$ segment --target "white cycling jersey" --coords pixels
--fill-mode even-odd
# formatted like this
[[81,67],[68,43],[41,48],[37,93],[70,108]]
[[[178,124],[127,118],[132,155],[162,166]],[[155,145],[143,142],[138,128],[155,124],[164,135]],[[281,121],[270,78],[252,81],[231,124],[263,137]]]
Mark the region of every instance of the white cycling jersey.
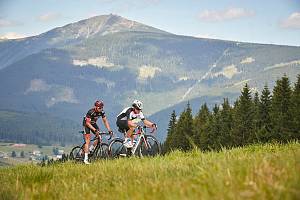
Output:
[[123,110],[122,111],[117,117],[118,120],[131,120],[135,123],[141,122],[140,121],[145,119],[144,115],[143,114],[141,110],[138,114],[134,113],[134,108],[130,107],[128,107]]

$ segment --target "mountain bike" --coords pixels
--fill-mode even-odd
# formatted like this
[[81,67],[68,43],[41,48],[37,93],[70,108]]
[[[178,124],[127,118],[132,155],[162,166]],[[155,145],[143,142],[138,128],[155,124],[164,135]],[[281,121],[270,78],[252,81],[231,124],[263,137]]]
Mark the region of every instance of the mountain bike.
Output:
[[[132,135],[134,135],[133,148],[128,148],[128,149],[123,145],[124,139],[122,138],[114,138],[109,144],[108,149],[109,157],[112,158],[124,157],[137,156],[141,157],[146,156],[155,156],[160,154],[161,150],[160,145],[157,139],[152,135],[150,135],[146,134],[146,126],[139,126],[135,129],[138,131]],[[154,133],[154,130],[151,132],[150,133]]]
[[[99,132],[99,135],[94,137],[90,142],[92,143],[93,141],[98,140],[98,142],[96,146],[93,151],[90,151],[88,156],[89,160],[90,161],[98,159],[106,159],[109,157],[108,152],[108,144],[103,142],[102,137],[104,135],[110,135],[110,137],[106,140],[110,140],[112,136],[109,133],[105,132]],[[81,161],[85,160],[84,159],[84,147],[86,143],[85,141],[81,146],[75,146],[71,151],[69,156],[70,160]],[[85,132],[83,131],[79,131],[79,133],[83,134]]]

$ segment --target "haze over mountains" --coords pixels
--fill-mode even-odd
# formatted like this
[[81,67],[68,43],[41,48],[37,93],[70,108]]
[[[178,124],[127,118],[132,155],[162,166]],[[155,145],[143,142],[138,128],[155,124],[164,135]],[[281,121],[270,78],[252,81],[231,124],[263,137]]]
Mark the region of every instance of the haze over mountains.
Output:
[[300,47],[244,43],[191,37],[176,35],[113,15],[102,15],[84,20],[51,30],[37,36],[21,39],[0,41],[0,88],[1,94],[0,109],[33,113],[44,113],[55,117],[72,120],[80,125],[82,117],[96,99],[103,99],[105,103],[105,109],[111,124],[115,125],[115,116],[135,99],[141,99],[144,103],[146,116],[153,115],[150,119],[157,120],[160,130],[158,137],[164,140],[169,116],[164,109],[170,110],[178,104],[183,105],[189,100],[193,103],[193,111],[198,111],[199,105],[205,102],[211,104],[221,101],[224,96],[234,100],[245,83],[249,83],[252,88],[259,91],[266,84],[272,87],[276,79],[280,77],[285,73],[293,81],[300,72]]

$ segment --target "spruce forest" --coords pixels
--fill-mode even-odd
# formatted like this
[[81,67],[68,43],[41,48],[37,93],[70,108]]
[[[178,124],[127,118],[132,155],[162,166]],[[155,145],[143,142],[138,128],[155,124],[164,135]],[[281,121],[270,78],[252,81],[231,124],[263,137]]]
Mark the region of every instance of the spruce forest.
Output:
[[185,109],[178,117],[174,110],[171,115],[168,127],[168,134],[165,142],[163,145],[163,151],[165,153],[178,149],[185,151],[192,149],[196,147],[204,151],[215,150],[217,151],[223,148],[229,148],[238,147],[258,143],[265,143],[274,142],[285,143],[289,141],[300,139],[300,74],[298,74],[296,83],[292,85],[288,77],[285,75],[280,79],[277,80],[272,93],[266,84],[260,95],[257,91],[253,91],[248,84],[245,84],[238,99],[232,105],[226,97],[221,105],[216,105],[210,110],[206,104],[203,104],[195,116],[192,115],[192,111],[189,102]]

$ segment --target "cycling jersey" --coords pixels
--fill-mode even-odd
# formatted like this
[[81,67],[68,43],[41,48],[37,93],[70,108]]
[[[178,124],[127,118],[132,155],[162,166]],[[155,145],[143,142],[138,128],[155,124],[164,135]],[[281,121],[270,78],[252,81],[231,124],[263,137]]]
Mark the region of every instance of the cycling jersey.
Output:
[[118,126],[120,132],[124,133],[124,130],[126,133],[129,129],[128,122],[128,120],[132,120],[134,123],[138,123],[141,120],[145,120],[145,118],[142,112],[140,111],[138,114],[134,113],[134,108],[130,107],[128,107],[124,109],[117,117],[116,125]]
[[141,110],[138,114],[134,113],[134,108],[130,107],[128,107],[126,108],[117,116],[117,120],[131,120],[135,123],[137,123],[141,120],[145,120],[145,118]]
[[96,112],[93,108],[89,110],[83,120],[83,126],[87,125],[86,124],[86,121],[88,121],[92,124],[96,124],[97,121],[99,117],[100,117],[104,118],[105,117],[105,113],[104,111]]

